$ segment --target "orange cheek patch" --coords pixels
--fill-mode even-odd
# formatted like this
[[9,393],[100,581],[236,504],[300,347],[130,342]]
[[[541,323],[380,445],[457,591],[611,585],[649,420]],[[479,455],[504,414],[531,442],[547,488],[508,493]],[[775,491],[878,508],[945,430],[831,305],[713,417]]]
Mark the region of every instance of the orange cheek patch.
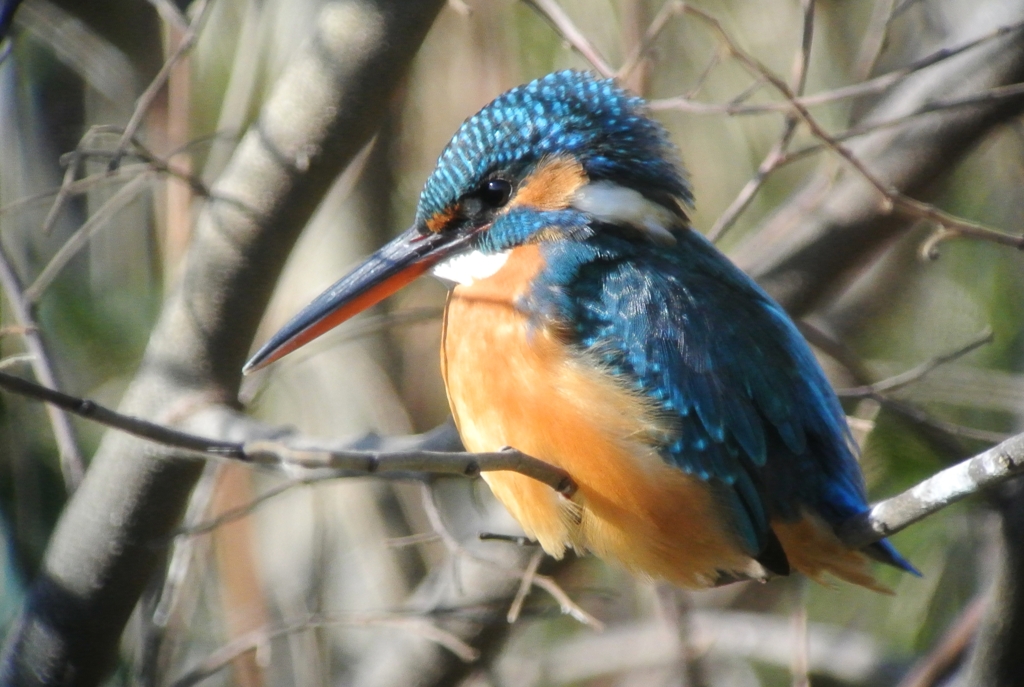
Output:
[[579,162],[572,158],[563,156],[542,160],[530,176],[526,178],[516,194],[508,205],[509,208],[520,207],[529,207],[544,211],[560,210],[569,206],[572,197],[576,191],[588,182],[588,177]]
[[441,233],[455,217],[455,209],[452,207],[447,207],[432,216],[426,223],[429,230],[434,233]]

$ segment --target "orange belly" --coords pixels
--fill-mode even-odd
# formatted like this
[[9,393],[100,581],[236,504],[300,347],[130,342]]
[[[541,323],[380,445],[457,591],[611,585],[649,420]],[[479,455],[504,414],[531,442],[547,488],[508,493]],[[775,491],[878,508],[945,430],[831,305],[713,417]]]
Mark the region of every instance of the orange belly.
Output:
[[[646,398],[622,386],[596,362],[571,354],[554,329],[529,326],[528,318],[514,305],[544,264],[536,244],[515,249],[502,269],[492,276],[452,291],[446,310],[442,343],[442,367],[451,408],[466,448],[475,452],[495,451],[510,446],[569,471],[579,488],[571,502],[541,483],[513,472],[484,473],[485,481],[530,537],[535,538],[551,556],[562,557],[567,546],[617,560],[633,571],[688,587],[708,587],[723,573],[759,579],[766,574],[762,566],[743,552],[708,484],[664,462],[654,447],[666,434],[665,422]],[[819,580],[827,573],[878,590],[864,554],[846,548],[820,518],[810,516],[791,522],[771,522],[793,568]]]
[[760,566],[742,553],[735,538],[718,516],[712,494],[704,483],[664,463],[651,444],[663,433],[655,413],[645,399],[623,388],[612,377],[568,354],[556,332],[544,328],[529,330],[527,319],[514,305],[542,264],[537,246],[516,248],[503,268],[492,277],[454,290],[446,311],[441,359],[450,403],[464,443],[470,451],[493,451],[509,445],[567,470],[579,484],[576,496],[570,502],[543,484],[509,471],[484,475],[496,496],[520,523],[528,535],[538,540],[547,552],[559,558],[568,546],[617,559],[633,570],[688,586],[705,586],[713,582],[720,570],[759,576]]

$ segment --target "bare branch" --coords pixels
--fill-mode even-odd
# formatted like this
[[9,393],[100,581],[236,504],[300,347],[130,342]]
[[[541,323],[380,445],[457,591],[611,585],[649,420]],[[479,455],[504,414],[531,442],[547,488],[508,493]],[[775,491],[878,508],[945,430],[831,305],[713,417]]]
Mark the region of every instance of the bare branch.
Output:
[[563,8],[554,0],[522,0],[550,23],[557,33],[563,37],[577,52],[590,62],[598,73],[607,78],[615,76],[616,72],[565,12]]
[[160,424],[122,414],[90,401],[68,395],[0,371],[0,387],[51,404],[80,416],[145,439],[171,447],[239,461],[255,465],[276,467],[288,471],[296,469],[330,471],[336,476],[404,473],[445,474],[475,477],[485,471],[513,471],[537,479],[568,497],[576,491],[576,485],[564,470],[538,460],[511,448],[501,452],[472,454],[415,450],[390,452],[338,450],[308,446],[300,448],[266,440],[235,442],[211,439],[179,431]]
[[50,260],[36,279],[25,291],[24,296],[31,303],[36,303],[67,263],[85,246],[95,233],[107,225],[114,215],[135,200],[137,196],[147,188],[152,177],[151,173],[145,172],[136,176],[123,186],[83,223],[67,240]]
[[[891,119],[881,120],[868,120],[830,136],[833,142],[842,142],[884,130],[898,127],[914,122],[925,115],[940,112],[1016,98],[1024,94],[1024,84],[1013,84],[997,87],[960,97],[927,102],[915,111]],[[788,153],[779,161],[778,166],[786,165],[819,152],[829,149],[829,145],[823,141]]]
[[278,628],[264,628],[239,637],[210,655],[189,671],[171,683],[172,687],[191,687],[222,670],[235,659],[252,651],[258,651],[272,641],[288,635],[329,626],[341,626],[370,628],[381,627],[391,627],[415,633],[449,650],[465,663],[475,661],[479,656],[479,652],[452,633],[440,628],[425,618],[397,615],[353,616],[312,616],[290,623]]
[[[43,386],[55,391],[58,387],[54,366],[35,320],[31,304],[23,292],[21,282],[2,244],[0,244],[0,285],[5,293],[19,331],[23,338],[34,374]],[[61,470],[67,494],[74,492],[82,480],[85,470],[75,431],[68,416],[58,408],[47,406],[47,414],[59,452]],[[8,328],[8,333],[14,333]]]
[[21,210],[31,205],[45,201],[58,195],[66,188],[68,194],[79,194],[98,187],[104,182],[118,182],[127,181],[139,174],[151,170],[150,165],[144,164],[121,165],[117,170],[112,171],[108,170],[87,176],[65,185],[21,198],[0,207],[0,216]]
[[734,224],[741,214],[747,208],[770,174],[779,167],[786,157],[785,153],[797,129],[797,120],[793,118],[788,118],[783,133],[763,159],[754,175],[744,186],[730,205],[718,218],[707,234],[708,239],[714,242],[719,241]]
[[1017,435],[986,451],[936,474],[903,493],[876,504],[866,513],[850,520],[839,529],[839,537],[850,547],[859,548],[893,534],[946,507],[974,493],[1009,480],[1024,473],[1024,434]]
[[873,5],[872,12],[862,38],[860,47],[852,69],[853,76],[859,82],[864,82],[871,74],[885,46],[896,0],[876,0]]
[[185,16],[171,0],[146,0],[153,5],[164,22],[178,31],[184,33],[188,28],[188,22]]
[[[784,162],[788,148],[796,132],[800,119],[790,112],[786,117],[781,136],[772,147],[760,164],[754,176],[750,179],[724,213],[717,219],[707,235],[712,242],[718,242],[749,205],[770,174]],[[795,58],[791,81],[793,92],[798,95],[802,94],[806,81],[806,76],[809,64],[813,36],[815,0],[804,0],[804,19],[801,46]]]
[[308,477],[288,480],[260,494],[247,503],[224,511],[216,517],[189,525],[184,525],[171,533],[170,537],[193,537],[208,533],[223,525],[249,515],[256,511],[260,506],[278,496],[286,493],[296,487],[309,485],[330,479],[337,479],[332,475],[316,475]]
[[858,398],[869,397],[886,392],[891,392],[907,386],[918,381],[940,366],[958,359],[981,347],[990,343],[995,339],[991,328],[986,328],[980,335],[966,344],[950,352],[935,357],[903,373],[872,384],[846,389],[837,390],[837,394],[843,398]]
[[897,399],[881,394],[873,394],[864,397],[877,402],[885,408],[903,419],[927,429],[937,431],[950,437],[962,438],[992,444],[996,444],[1006,440],[1010,436],[1005,433],[985,430],[958,424],[937,418],[921,408]]
[[[905,80],[910,76],[958,55],[1023,29],[1024,21],[998,27],[976,38],[951,48],[943,48],[906,66],[864,81],[838,88],[796,98],[793,102],[808,108],[881,93]],[[652,100],[648,104],[652,110],[675,110],[704,115],[759,115],[792,111],[791,101],[784,101],[744,105],[731,101],[727,103],[712,103],[693,100],[693,92],[683,96]]]
[[[701,608],[687,613],[689,643],[680,642],[678,627],[661,619],[619,624],[602,633],[580,633],[557,643],[544,655],[538,657],[541,671],[550,684],[586,684],[607,675],[615,675],[655,667],[669,667],[678,678],[680,664],[696,653],[735,660],[742,659],[779,667],[784,670],[791,666],[795,633],[791,620],[775,614]],[[809,672],[834,677],[841,684],[869,684],[884,660],[884,650],[871,635],[853,628],[810,621],[807,628]]]
[[596,630],[603,630],[606,625],[576,604],[554,579],[545,575],[534,575],[533,584],[543,589],[555,599],[559,604],[561,612],[572,617],[579,622]]
[[641,40],[633,49],[615,74],[616,81],[626,82],[650,50],[653,44],[665,29],[671,19],[681,14],[683,3],[679,0],[668,0],[662,6],[658,13],[650,23]]
[[166,84],[174,67],[193,46],[206,19],[211,5],[208,0],[198,0],[193,9],[193,18],[178,44],[147,88],[139,98],[132,114],[116,147],[117,153],[111,160],[110,169],[115,168],[119,165],[123,154],[136,134],[150,108],[161,90]]
[[[835,140],[799,101],[787,84],[734,42],[715,17],[697,8],[686,6],[686,11],[697,16],[711,26],[730,51],[746,68],[772,85],[792,106],[800,118],[817,138],[841,157],[869,183],[882,197],[881,214],[888,214],[894,210],[905,216],[932,221],[942,229],[939,240],[955,235],[976,238],[1024,249],[1024,235],[1009,235],[974,222],[956,217],[933,206],[905,195],[879,178],[857,157],[848,149]],[[933,256],[934,242],[928,246],[928,255]]]
[[535,551],[522,575],[520,585],[509,609],[507,615],[507,622],[511,624],[515,623],[518,619],[522,610],[523,604],[536,578],[538,568],[545,555],[543,550]]

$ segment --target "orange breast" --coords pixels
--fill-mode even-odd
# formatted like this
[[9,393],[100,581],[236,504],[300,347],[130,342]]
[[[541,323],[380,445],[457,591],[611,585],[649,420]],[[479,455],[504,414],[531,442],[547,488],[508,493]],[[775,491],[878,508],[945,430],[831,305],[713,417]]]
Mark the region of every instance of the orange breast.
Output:
[[500,271],[488,278],[454,290],[447,306],[443,335],[442,366],[451,407],[466,447],[472,451],[493,451],[509,445],[568,470],[580,489],[571,503],[544,485],[514,473],[501,472],[485,475],[495,495],[547,552],[559,558],[569,546],[617,559],[633,570],[685,586],[707,586],[722,570],[753,576],[764,574],[759,565],[742,553],[733,535],[722,520],[707,485],[664,463],[652,445],[664,432],[661,420],[644,398],[626,389],[598,366],[570,352],[552,328],[530,328],[528,319],[515,305],[544,263],[537,245],[516,247]]

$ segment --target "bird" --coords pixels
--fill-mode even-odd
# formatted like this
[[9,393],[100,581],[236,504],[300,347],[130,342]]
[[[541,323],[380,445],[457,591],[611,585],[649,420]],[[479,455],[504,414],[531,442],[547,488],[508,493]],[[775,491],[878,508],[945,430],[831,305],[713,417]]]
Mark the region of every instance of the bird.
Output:
[[588,71],[562,70],[507,91],[464,122],[447,144],[423,187],[413,225],[320,295],[258,350],[243,371],[266,366],[429,272],[451,285],[442,324],[441,369],[454,421],[467,451],[488,453],[510,447],[566,470],[578,486],[571,498],[514,471],[484,473],[491,490],[532,539],[557,559],[570,549],[617,561],[640,576],[695,589],[798,572],[828,584],[833,577],[883,592],[870,560],[920,574],[886,539],[855,550],[841,542],[836,528],[868,509],[864,482],[843,409],[814,355],[783,308],[702,235],[688,221],[693,199],[689,177],[665,128],[649,116],[645,100]]

